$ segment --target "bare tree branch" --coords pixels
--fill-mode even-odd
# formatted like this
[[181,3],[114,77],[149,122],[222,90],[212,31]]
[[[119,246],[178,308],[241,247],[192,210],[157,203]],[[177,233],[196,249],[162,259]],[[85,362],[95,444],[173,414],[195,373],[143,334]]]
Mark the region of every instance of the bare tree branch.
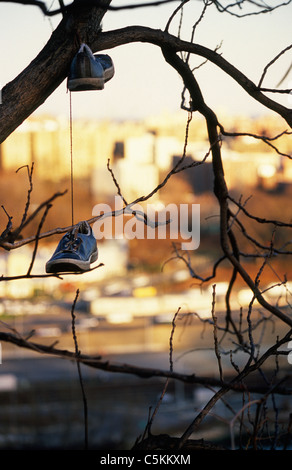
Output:
[[[111,48],[133,42],[148,42],[163,48],[169,47],[174,52],[183,51],[203,57],[210,61],[232,78],[251,96],[261,104],[277,113],[292,127],[292,110],[265,96],[255,84],[219,54],[203,46],[182,40],[164,31],[138,26],[131,26],[110,32],[100,33],[99,26],[104,10],[94,10],[85,18],[80,15],[76,18],[69,16],[63,19],[44,48],[30,65],[14,80],[2,88],[2,104],[0,108],[0,142],[4,141],[8,135],[28,117],[60,84],[66,78],[70,63],[76,51],[76,37],[87,37],[88,46],[97,51]],[[35,75],[42,78],[36,87],[34,79]],[[16,98],[20,92],[20,86],[22,99],[19,104]],[[84,24],[88,20],[88,26],[84,30]],[[52,64],[48,70],[48,61]],[[55,57],[52,63],[51,57]]]
[[[215,387],[221,385],[226,388],[240,392],[247,390],[260,393],[267,391],[267,387],[263,386],[248,386],[244,384],[239,380],[235,380],[223,383],[219,380],[213,377],[204,377],[193,374],[186,374],[168,370],[162,370],[153,368],[141,367],[129,364],[113,362],[102,358],[102,356],[86,355],[81,353],[76,356],[76,352],[60,349],[54,346],[48,346],[27,340],[18,334],[0,332],[0,341],[8,342],[17,346],[23,348],[42,354],[59,357],[64,359],[77,361],[89,367],[106,371],[134,375],[144,378],[156,377],[160,377],[176,379],[187,383],[194,384],[210,385]],[[278,341],[276,345],[271,348],[259,359],[255,365],[251,366],[251,370],[257,370],[257,364],[262,365],[281,345],[287,343],[291,338],[291,330],[283,339]],[[285,395],[291,395],[292,391],[284,387],[279,387],[274,392]]]

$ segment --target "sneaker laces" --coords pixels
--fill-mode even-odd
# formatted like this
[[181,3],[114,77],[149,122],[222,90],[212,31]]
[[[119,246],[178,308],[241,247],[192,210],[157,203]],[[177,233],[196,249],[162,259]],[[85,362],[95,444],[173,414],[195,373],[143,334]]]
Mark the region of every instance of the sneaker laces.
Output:
[[88,233],[88,228],[85,222],[81,222],[75,226],[68,235],[68,240],[65,245],[65,250],[72,251],[76,251],[82,242],[81,238],[78,238],[78,233]]

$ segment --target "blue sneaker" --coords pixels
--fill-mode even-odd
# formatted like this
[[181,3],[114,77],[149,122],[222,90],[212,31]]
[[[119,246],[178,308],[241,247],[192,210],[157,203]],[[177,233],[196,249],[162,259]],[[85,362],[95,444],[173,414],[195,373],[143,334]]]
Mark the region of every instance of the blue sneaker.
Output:
[[90,270],[90,264],[97,260],[98,256],[98,251],[96,241],[91,228],[87,221],[84,221],[77,224],[71,231],[66,233],[60,241],[52,257],[46,264],[46,272],[49,273],[82,272]]
[[114,76],[114,67],[111,57],[105,54],[99,54],[93,55],[92,51],[86,44],[82,44],[78,52],[73,59],[71,65],[69,75],[67,81],[67,86],[70,91],[103,90],[104,86],[104,83]]

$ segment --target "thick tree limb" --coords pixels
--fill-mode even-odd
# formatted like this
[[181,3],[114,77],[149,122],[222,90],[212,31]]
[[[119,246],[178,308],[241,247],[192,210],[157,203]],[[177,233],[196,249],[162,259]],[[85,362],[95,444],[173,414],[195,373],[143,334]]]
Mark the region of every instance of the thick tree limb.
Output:
[[277,113],[292,127],[292,110],[284,106],[269,98],[261,92],[260,88],[221,55],[214,51],[201,45],[185,41],[162,30],[155,30],[150,28],[139,26],[131,26],[117,30],[103,33],[93,42],[92,47],[97,50],[112,48],[125,44],[135,42],[147,42],[162,47],[167,47],[171,48],[173,52],[178,52],[183,51],[203,57],[211,62],[218,67],[237,82],[249,95],[264,106]]
[[46,45],[39,54],[21,74],[3,88],[2,93],[3,102],[0,108],[0,142],[2,142],[33,112],[46,100],[67,76],[70,64],[78,46],[77,37],[84,39],[95,52],[135,42],[146,42],[162,47],[168,47],[174,52],[185,51],[205,58],[221,69],[237,82],[249,95],[264,106],[277,113],[292,127],[292,110],[267,97],[258,87],[241,72],[220,55],[214,51],[203,46],[182,40],[166,32],[140,26],[132,26],[104,33],[98,33],[100,22],[104,13],[104,9],[92,8],[90,12],[84,13],[79,12],[77,17],[72,14],[66,16],[54,32]]

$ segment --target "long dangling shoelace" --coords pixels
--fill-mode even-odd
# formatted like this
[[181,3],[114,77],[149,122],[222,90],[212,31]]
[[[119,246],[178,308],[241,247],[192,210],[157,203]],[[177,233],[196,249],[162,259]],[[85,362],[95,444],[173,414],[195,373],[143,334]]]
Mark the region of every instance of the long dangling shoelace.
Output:
[[73,129],[72,108],[72,99],[71,92],[69,89],[69,97],[70,117],[69,115],[70,121],[70,175],[71,183],[70,181],[71,191],[71,219],[72,227],[74,224],[74,192],[73,194],[74,188],[73,163]]

